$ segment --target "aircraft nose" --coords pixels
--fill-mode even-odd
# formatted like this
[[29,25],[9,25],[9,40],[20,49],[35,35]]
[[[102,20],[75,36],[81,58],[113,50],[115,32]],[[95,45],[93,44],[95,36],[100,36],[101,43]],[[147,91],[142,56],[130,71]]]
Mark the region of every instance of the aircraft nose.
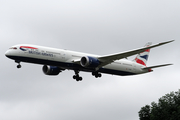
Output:
[[10,54],[9,50],[5,52],[5,56],[8,57],[10,56]]

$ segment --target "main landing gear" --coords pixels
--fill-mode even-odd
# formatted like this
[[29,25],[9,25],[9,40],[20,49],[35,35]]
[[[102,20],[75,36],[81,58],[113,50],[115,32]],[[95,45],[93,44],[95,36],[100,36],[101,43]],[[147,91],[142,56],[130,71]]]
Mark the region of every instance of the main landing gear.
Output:
[[[79,71],[75,70],[75,76],[74,74],[73,79],[76,79],[76,81],[82,81],[82,77],[79,76]],[[97,78],[102,76],[102,74],[98,72],[92,72],[92,75],[96,77]]]
[[79,76],[79,71],[76,71],[75,69],[75,76],[74,74],[73,79],[76,79],[76,81],[82,81],[82,77]]
[[18,62],[17,68],[21,68],[23,66],[20,65],[20,61],[16,60],[15,61],[17,64]]
[[102,76],[101,73],[97,72],[92,72],[92,75],[96,77],[97,78]]

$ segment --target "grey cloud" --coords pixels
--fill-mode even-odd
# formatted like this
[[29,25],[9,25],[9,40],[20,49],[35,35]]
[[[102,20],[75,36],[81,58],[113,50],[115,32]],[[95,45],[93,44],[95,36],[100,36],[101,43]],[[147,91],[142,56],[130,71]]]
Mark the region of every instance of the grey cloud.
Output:
[[[69,120],[74,119],[84,119],[88,120],[95,119],[102,119],[106,120],[111,119],[116,120],[123,119],[127,120],[138,119],[138,112],[142,106],[149,104],[153,101],[156,101],[165,94],[179,89],[179,52],[179,34],[180,14],[179,1],[175,0],[155,1],[156,0],[147,1],[139,0],[135,1],[131,0],[121,1],[93,0],[89,1],[75,0],[48,1],[36,0],[27,1],[19,0],[0,1],[0,28],[1,62],[0,97],[0,118],[3,120],[10,120],[15,119],[22,120],[26,119],[33,120],[45,119],[43,120],[55,119]],[[15,62],[6,58],[4,54],[7,49],[13,45],[23,43],[27,43],[65,49],[102,55],[120,52],[144,46],[144,44],[150,41],[157,43],[163,41],[170,40],[175,39],[176,41],[172,43],[152,50],[149,58],[148,65],[155,65],[165,63],[172,63],[175,65],[157,69],[152,73],[142,75],[126,77],[106,75],[99,79],[95,79],[91,74],[82,72],[80,74],[85,79],[81,82],[77,82],[72,79],[73,71],[66,70],[58,76],[52,77],[43,75],[41,65],[34,65],[26,63],[22,63],[22,69],[17,70]],[[132,60],[135,56],[128,58]]]

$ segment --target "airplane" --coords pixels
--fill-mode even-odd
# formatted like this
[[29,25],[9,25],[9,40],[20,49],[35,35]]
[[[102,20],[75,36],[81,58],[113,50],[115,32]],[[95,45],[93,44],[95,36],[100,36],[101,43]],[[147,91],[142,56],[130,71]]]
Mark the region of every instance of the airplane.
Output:
[[[126,76],[133,75],[141,74],[150,72],[154,71],[151,69],[165,66],[172,65],[173,64],[165,64],[147,67],[148,66],[146,66],[151,47],[152,48],[157,47],[174,41],[175,40],[170,40],[170,41],[158,43],[159,44],[150,45],[153,43],[149,42],[145,45],[146,46],[136,49],[127,51],[108,55],[103,55],[103,56],[84,53],[61,49],[57,49],[53,48],[34,45],[26,44],[21,44],[12,46],[9,50],[6,51],[5,56],[11,59],[15,60],[16,63],[18,63],[17,68],[21,68],[21,66],[20,62],[25,62],[30,63],[39,64],[43,65],[42,70],[43,71],[45,75],[57,75],[61,72],[67,69],[69,70],[73,70],[76,74],[72,77],[77,81],[82,81],[82,77],[78,75],[80,71],[89,72],[91,72],[93,76],[97,78],[102,76],[101,72],[102,73],[114,75]],[[125,58],[137,54],[138,54],[135,59],[131,61],[123,58]]]

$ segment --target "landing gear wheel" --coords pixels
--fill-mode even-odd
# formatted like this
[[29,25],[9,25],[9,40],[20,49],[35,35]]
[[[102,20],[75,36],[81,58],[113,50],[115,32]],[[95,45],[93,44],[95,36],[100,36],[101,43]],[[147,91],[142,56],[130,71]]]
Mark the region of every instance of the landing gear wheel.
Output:
[[100,76],[97,74],[94,76],[97,78]]
[[82,81],[83,78],[79,76],[79,71],[75,71],[75,76],[74,74],[73,79],[76,79],[76,81]]
[[82,81],[82,77],[77,78],[80,80],[78,81]]
[[[76,76],[75,80],[76,78],[76,81],[82,81],[82,77]],[[74,76],[73,77],[74,79]]]
[[76,78],[76,81],[80,81],[79,78]]
[[73,79],[76,79],[76,75],[75,76],[74,74]]
[[17,64],[18,62],[17,68],[21,68],[20,62],[22,61],[16,60],[15,61]]
[[21,67],[20,63],[18,66],[17,64],[17,68],[21,68]]
[[92,72],[92,75],[96,77],[97,78],[102,76],[101,73],[97,72]]

